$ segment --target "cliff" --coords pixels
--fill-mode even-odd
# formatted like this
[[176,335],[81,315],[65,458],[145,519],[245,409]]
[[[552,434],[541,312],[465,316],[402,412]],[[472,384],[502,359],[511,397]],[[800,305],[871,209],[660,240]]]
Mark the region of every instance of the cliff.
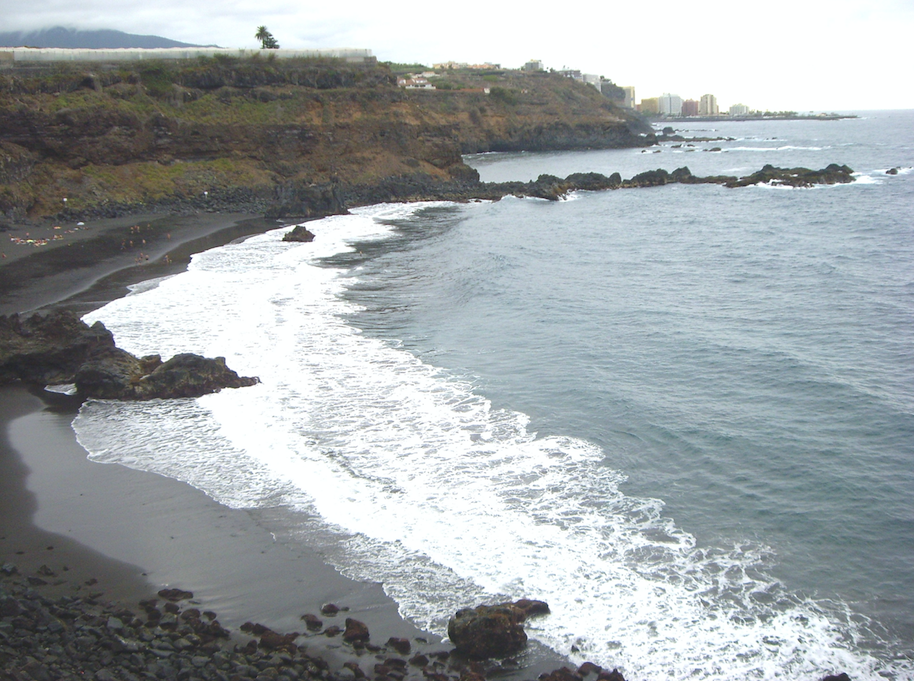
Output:
[[653,141],[647,123],[619,108],[594,89],[555,74],[502,71],[483,74],[442,74],[437,91],[399,89],[393,72],[386,65],[346,63],[335,61],[212,58],[176,63],[15,66],[0,70],[0,213],[7,221],[58,215],[62,217],[109,216],[132,211],[183,208],[210,209],[240,208],[280,214],[317,215],[357,202],[411,198],[477,182],[477,173],[463,163],[460,154],[496,150],[535,150],[645,146]]

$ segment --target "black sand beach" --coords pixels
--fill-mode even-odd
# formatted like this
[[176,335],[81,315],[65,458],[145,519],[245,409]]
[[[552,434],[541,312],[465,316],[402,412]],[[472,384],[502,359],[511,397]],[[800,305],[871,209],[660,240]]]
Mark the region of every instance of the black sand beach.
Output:
[[[89,461],[70,425],[78,406],[66,399],[16,384],[0,388],[0,564],[15,566],[22,580],[30,578],[38,595],[90,598],[132,608],[166,586],[192,591],[198,607],[213,610],[241,643],[251,639],[237,630],[244,622],[257,622],[279,632],[306,631],[301,614],[316,613],[328,602],[349,609],[335,617],[323,617],[324,626],[343,626],[347,616],[367,624],[373,644],[382,645],[391,637],[410,639],[414,648],[429,653],[450,648],[400,617],[396,606],[379,585],[348,580],[311,551],[289,548],[260,525],[254,512],[226,508],[189,485],[153,474]],[[60,230],[19,227],[6,235],[12,239],[0,264],[0,314],[60,306],[82,314],[126,293],[128,285],[183,270],[191,254],[279,226],[256,216],[206,214],[174,217],[146,216],[100,221],[38,246],[13,242],[17,234],[28,232],[31,238]],[[352,648],[316,632],[298,639],[337,669],[354,656]],[[561,665],[562,659],[538,645],[522,657],[512,676],[530,678]],[[144,241],[141,259],[137,254],[137,238]],[[134,236],[134,250],[120,245]]]

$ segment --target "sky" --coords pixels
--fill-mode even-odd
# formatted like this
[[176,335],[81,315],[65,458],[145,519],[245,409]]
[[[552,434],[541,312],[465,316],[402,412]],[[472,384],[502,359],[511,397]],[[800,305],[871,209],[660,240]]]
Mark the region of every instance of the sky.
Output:
[[81,29],[112,29],[199,44],[252,48],[260,46],[253,36],[258,25],[266,25],[282,48],[313,49],[348,47],[370,49],[380,61],[432,64],[445,61],[497,63],[506,68],[518,68],[531,59],[540,59],[548,69],[572,68],[603,76],[619,85],[635,85],[637,100],[669,92],[690,100],[714,93],[722,110],[738,102],[757,110],[830,111],[914,108],[914,89],[908,45],[914,32],[914,0],[768,0],[760,3],[731,0],[656,1],[648,3],[585,0],[571,5],[480,0],[436,3],[413,0],[343,0],[339,2],[308,0],[107,0],[0,0],[0,31],[29,30],[62,26]]

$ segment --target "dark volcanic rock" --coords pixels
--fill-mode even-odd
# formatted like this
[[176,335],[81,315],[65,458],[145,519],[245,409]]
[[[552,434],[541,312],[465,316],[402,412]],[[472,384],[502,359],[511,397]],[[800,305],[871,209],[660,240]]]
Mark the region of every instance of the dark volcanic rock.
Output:
[[657,169],[640,173],[623,183],[625,187],[644,187],[661,186],[673,181],[669,173],[665,170],[661,169]]
[[172,588],[170,589],[163,589],[158,592],[158,595],[162,598],[172,602],[178,602],[182,600],[193,599],[193,592],[187,591],[177,588]]
[[539,681],[581,681],[582,677],[574,671],[566,667],[561,667],[550,672],[542,674],[538,677]]
[[812,170],[805,168],[799,168],[787,169],[775,167],[769,164],[764,166],[760,171],[733,181],[727,182],[726,187],[742,187],[761,183],[797,187],[811,187],[816,184],[826,184],[849,183],[854,181],[853,170],[845,165],[831,164],[824,169]]
[[259,379],[239,376],[226,366],[224,358],[209,359],[192,354],[180,354],[163,363],[158,356],[138,358],[116,347],[111,333],[98,321],[91,328],[70,312],[62,311],[22,318],[17,315],[0,318],[0,384],[17,380],[42,386],[50,384],[75,383],[79,396],[106,399],[143,400],[157,398],[196,397],[230,387],[242,387],[256,384]]
[[233,388],[250,386],[260,382],[255,377],[239,377],[237,373],[227,367],[223,357],[206,358],[190,353],[179,354],[155,367],[151,373],[143,373],[144,364],[124,351],[119,351],[97,360],[90,360],[77,372],[74,381],[79,394],[106,399],[145,400],[159,398],[197,397],[229,387]]
[[411,645],[409,640],[401,637],[391,637],[386,644],[401,654],[406,655],[411,651]]
[[314,240],[315,235],[311,232],[303,225],[297,225],[293,230],[284,235],[283,241],[290,242],[303,242],[308,243]]
[[601,667],[593,663],[588,661],[583,663],[577,670],[577,674],[582,677],[591,674],[598,674],[602,671]]
[[99,321],[90,328],[70,312],[53,312],[46,315],[36,315],[21,317],[16,314],[5,317],[0,315],[0,384],[20,380],[45,385],[71,382],[76,372],[87,360],[91,354],[116,348],[112,334]]
[[539,615],[549,614],[550,610],[548,604],[543,601],[527,599],[525,598],[517,601],[513,604],[515,608],[521,610],[524,614],[525,618],[528,618]]
[[348,617],[345,622],[345,630],[343,634],[343,639],[347,642],[354,642],[356,641],[367,642],[370,638],[368,627],[363,622]]
[[[528,613],[524,610],[511,602],[492,606],[482,605],[472,609],[468,608],[460,610],[448,621],[448,637],[455,646],[458,652],[470,658],[481,659],[496,657],[505,657],[516,653],[526,645],[527,637],[523,625]],[[521,603],[533,603],[525,600]]]
[[308,613],[301,616],[300,618],[306,625],[307,629],[313,631],[317,631],[321,629],[323,625],[322,620],[313,614]]
[[328,616],[334,616],[340,612],[340,607],[333,603],[326,603],[321,608],[321,614]]

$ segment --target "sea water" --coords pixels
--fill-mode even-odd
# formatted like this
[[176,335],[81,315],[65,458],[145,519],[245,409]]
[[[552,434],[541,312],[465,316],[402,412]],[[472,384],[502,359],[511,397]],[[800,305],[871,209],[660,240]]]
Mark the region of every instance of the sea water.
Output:
[[872,112],[850,120],[698,123],[682,127],[685,136],[732,138],[651,149],[469,157],[485,180],[530,180],[541,173],[620,172],[687,166],[696,174],[749,174],[765,164],[819,168],[836,161],[857,171],[855,184],[803,189],[703,185],[577,193],[562,202],[508,198],[497,202],[379,205],[309,223],[314,243],[282,243],[283,229],[196,255],[186,273],[142,286],[86,317],[106,323],[122,347],[137,354],[190,352],[223,356],[239,374],[260,376],[261,384],[192,400],[85,403],[73,426],[92,459],[150,470],[188,482],[232,508],[266,509],[278,541],[314,545],[347,575],[381,582],[407,618],[443,635],[448,617],[460,607],[523,597],[546,600],[553,613],[527,624],[531,637],[565,655],[621,670],[628,679],[813,679],[842,670],[855,679],[914,679],[914,131],[914,112]]

